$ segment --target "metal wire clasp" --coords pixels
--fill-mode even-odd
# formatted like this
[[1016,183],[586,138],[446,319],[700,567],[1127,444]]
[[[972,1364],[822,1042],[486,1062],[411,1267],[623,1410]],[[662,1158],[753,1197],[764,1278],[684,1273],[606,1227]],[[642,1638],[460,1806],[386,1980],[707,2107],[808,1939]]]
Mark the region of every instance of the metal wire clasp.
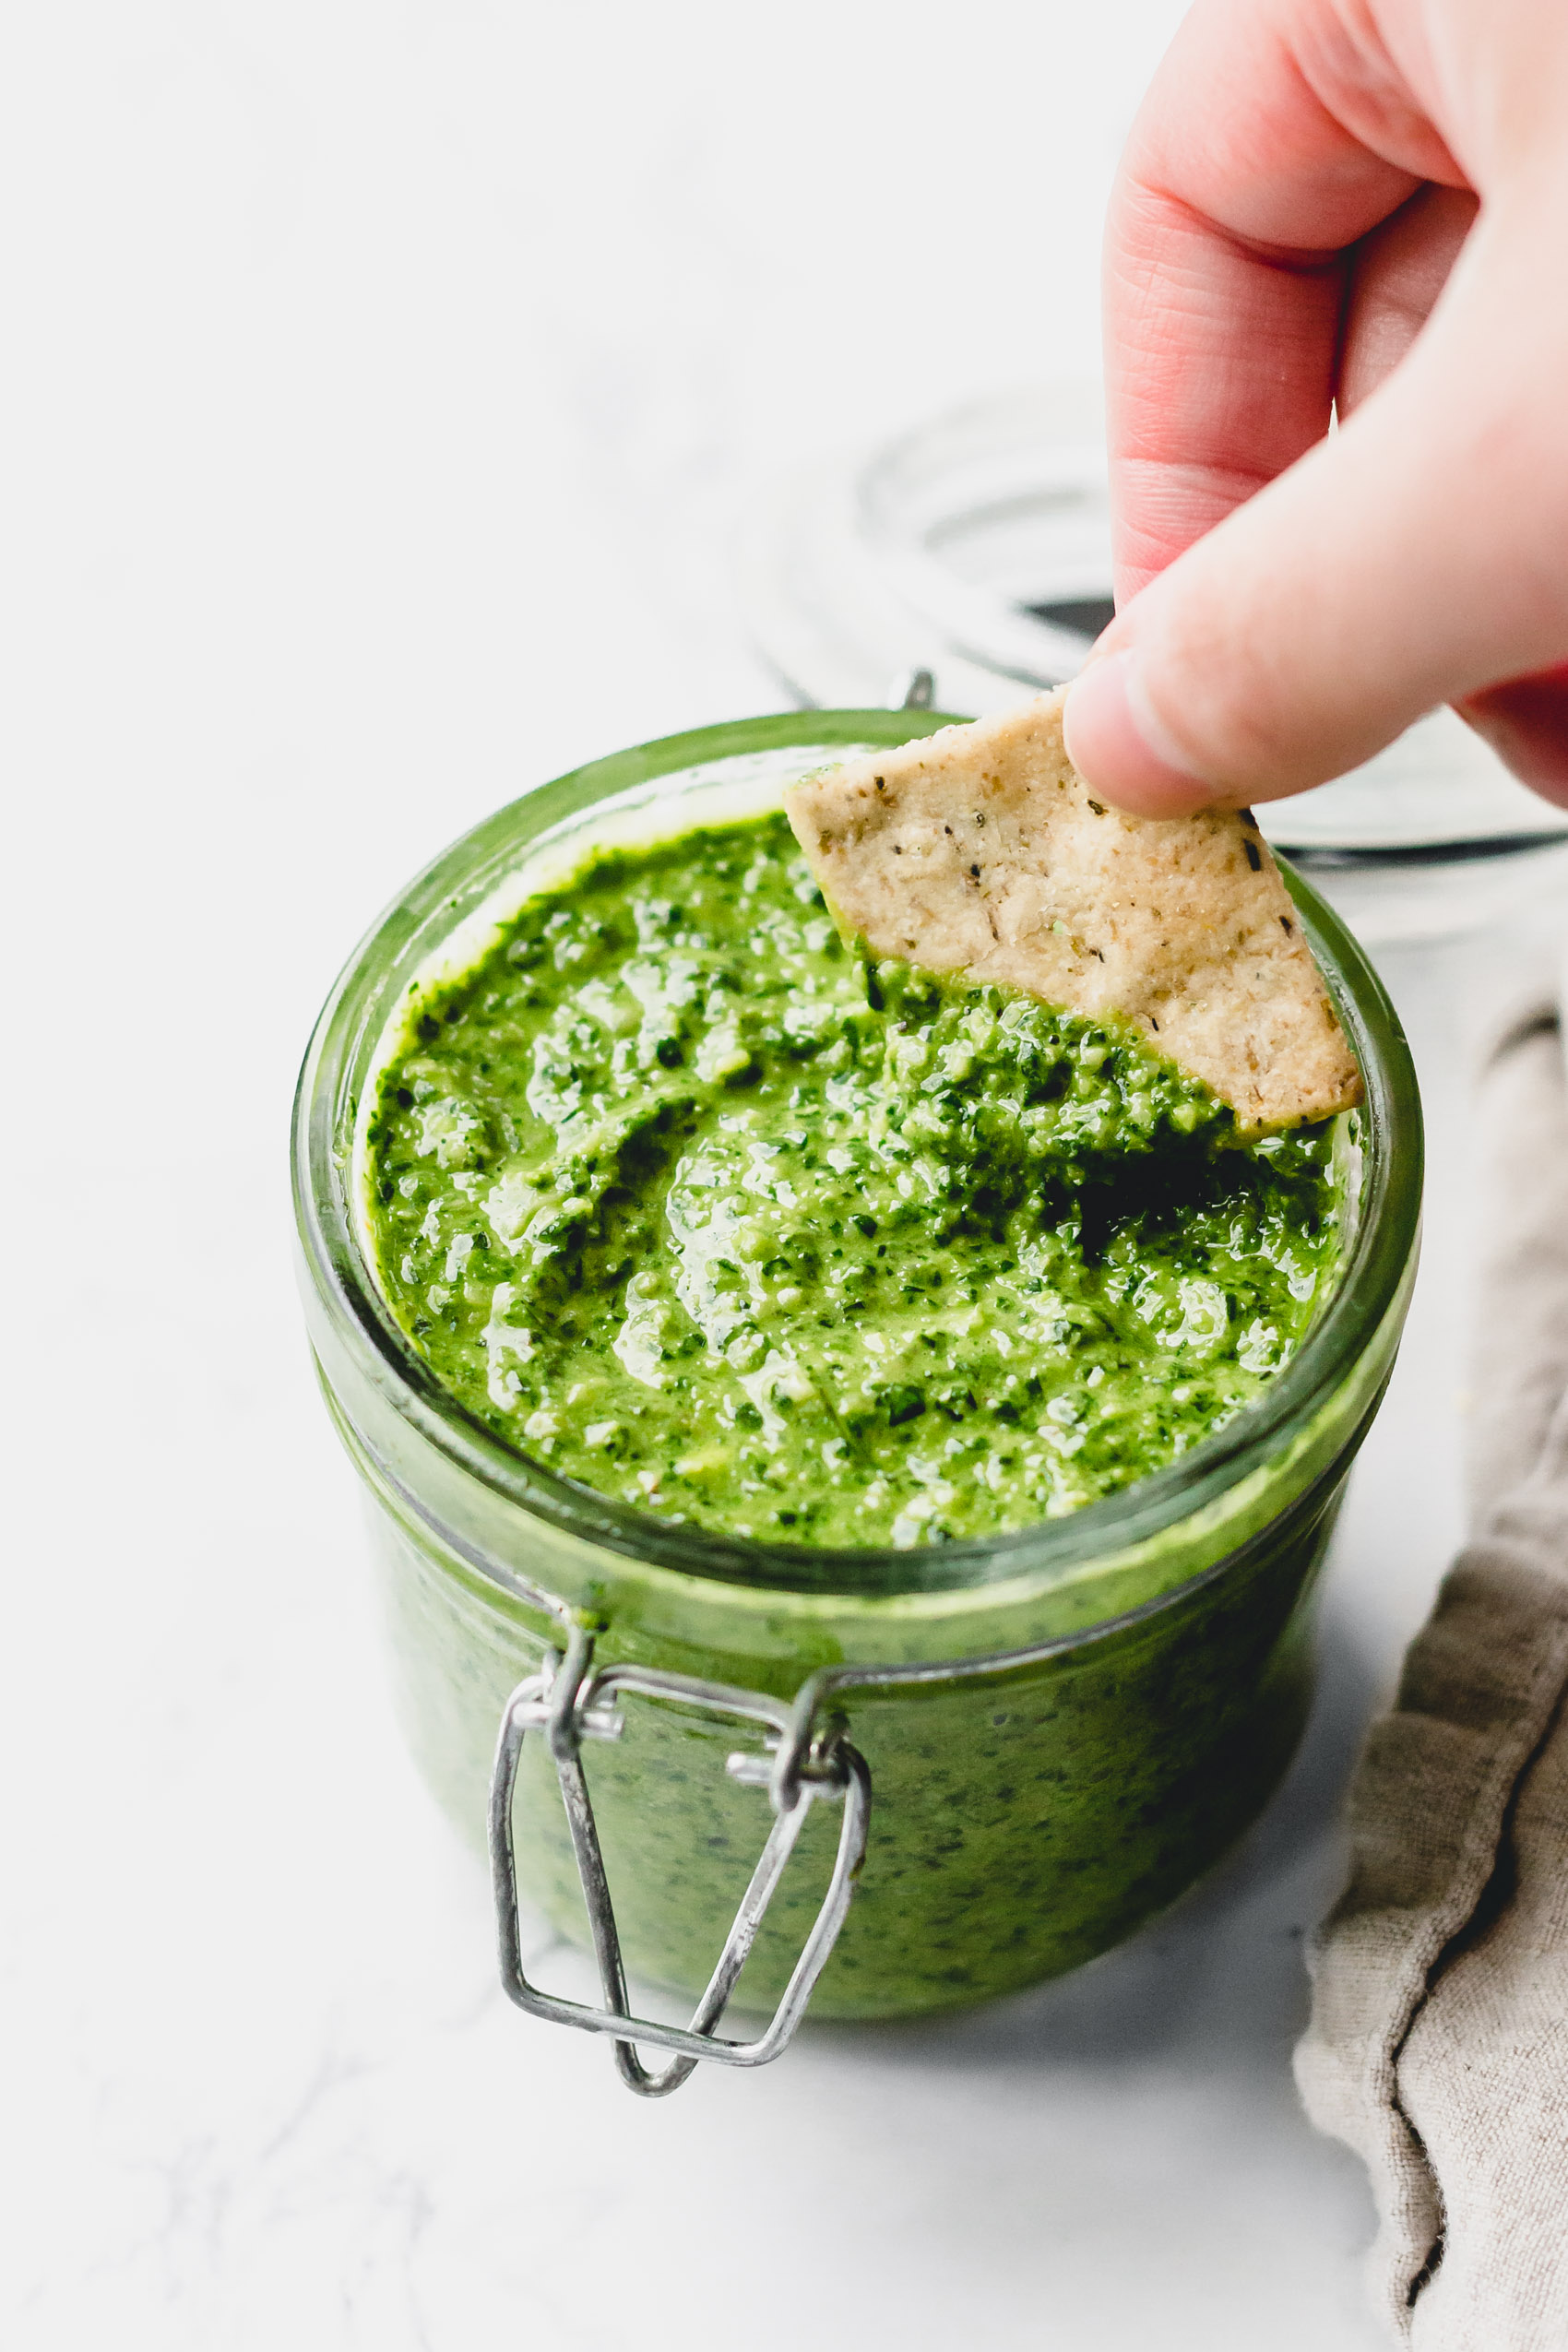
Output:
[[[749,2068],[775,2059],[792,2037],[844,1921],[865,1852],[871,1798],[870,1771],[836,1722],[816,1734],[810,1716],[759,1693],[635,1665],[616,1664],[592,1670],[592,1634],[574,1625],[563,1654],[550,1651],[543,1670],[515,1689],[504,1710],[491,1791],[490,1836],[503,1985],[511,2001],[536,2016],[612,2037],[617,2068],[627,2085],[643,2097],[660,2097],[679,2087],[703,2059]],[[618,1932],[581,1759],[584,1738],[616,1739],[624,1726],[615,1700],[623,1693],[674,1700],[713,1715],[761,1725],[771,1735],[762,1750],[731,1754],[726,1768],[737,1783],[767,1788],[775,1812],[772,1825],[712,1976],[684,2029],[630,2015]],[[512,1809],[523,1740],[529,1731],[543,1732],[555,1765],[592,1931],[604,2005],[598,2008],[548,1995],[528,1982],[522,1961]],[[762,2037],[747,2043],[720,2037],[716,2030],[814,1800],[841,1800],[843,1818],[830,1885],[774,2016]],[[675,2052],[669,2065],[653,2073],[642,2067],[635,2044]]]

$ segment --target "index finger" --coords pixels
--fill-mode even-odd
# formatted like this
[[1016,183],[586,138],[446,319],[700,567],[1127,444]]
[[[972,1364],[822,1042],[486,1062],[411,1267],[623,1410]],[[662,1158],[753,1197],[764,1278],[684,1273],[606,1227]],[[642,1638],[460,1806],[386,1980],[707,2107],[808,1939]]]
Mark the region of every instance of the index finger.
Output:
[[1112,199],[1105,261],[1105,325],[1116,584],[1122,604],[1247,496],[1301,457],[1328,429],[1348,251],[1428,178],[1464,182],[1436,133],[1402,92],[1391,61],[1382,81],[1364,54],[1345,45],[1336,0],[1198,0],[1160,66],[1133,130]]

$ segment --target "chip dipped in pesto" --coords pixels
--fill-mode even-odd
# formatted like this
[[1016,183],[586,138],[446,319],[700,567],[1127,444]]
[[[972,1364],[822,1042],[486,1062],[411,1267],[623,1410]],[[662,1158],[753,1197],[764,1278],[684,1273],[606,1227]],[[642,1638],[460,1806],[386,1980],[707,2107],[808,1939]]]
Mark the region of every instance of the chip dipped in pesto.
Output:
[[1269,1133],[1155,1049],[1132,1018],[1054,1007],[1022,989],[847,946],[781,812],[629,847],[587,849],[578,869],[538,888],[493,933],[470,968],[417,992],[383,1068],[366,1136],[368,1217],[383,1289],[404,1332],[442,1384],[495,1433],[566,1479],[670,1520],[790,1545],[900,1547],[983,1537],[1080,1508],[1170,1463],[1250,1403],[1298,1348],[1336,1277],[1340,1215],[1326,1116]]
[[795,832],[843,928],[876,956],[908,956],[933,970],[1018,989],[1048,1004],[1129,1024],[1148,1046],[1229,1104],[1241,1127],[1258,1134],[1331,1116],[1361,1100],[1361,1078],[1268,846],[1249,810],[1212,810],[1171,820],[1133,816],[1095,800],[1069,758],[1063,735],[1063,688],[989,719],[949,726],[902,745],[849,758],[791,785],[784,798]]

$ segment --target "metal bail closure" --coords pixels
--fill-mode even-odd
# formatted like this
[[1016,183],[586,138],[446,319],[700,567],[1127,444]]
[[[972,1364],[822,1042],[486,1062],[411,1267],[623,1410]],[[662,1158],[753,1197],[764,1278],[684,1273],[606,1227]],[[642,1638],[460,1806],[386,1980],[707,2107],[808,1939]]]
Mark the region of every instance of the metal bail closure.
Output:
[[[541,1672],[517,1685],[504,1711],[491,1790],[490,1838],[503,1986],[512,2002],[537,2017],[613,2037],[617,2069],[631,2090],[649,2098],[672,2092],[704,2059],[743,2068],[765,2064],[781,2053],[799,2024],[847,1915],[865,1850],[871,1798],[869,1768],[836,1725],[814,1739],[810,1716],[793,1721],[790,1706],[759,1693],[634,1665],[614,1664],[592,1672],[592,1636],[574,1625],[563,1657],[552,1650]],[[776,1816],[710,1979],[684,2029],[635,2017],[629,2013],[623,1957],[581,1757],[584,1738],[616,1739],[624,1726],[615,1700],[623,1693],[672,1700],[711,1715],[762,1726],[770,1736],[762,1750],[731,1754],[726,1769],[740,1784],[767,1789]],[[527,1981],[522,1960],[512,1807],[523,1742],[529,1730],[544,1733],[554,1762],[592,1931],[604,2005],[599,2009],[546,1994]],[[844,1814],[829,1888],[771,2022],[760,2038],[746,2042],[722,2038],[716,2030],[814,1800],[840,1800]],[[669,2065],[650,2073],[637,2057],[636,2044],[674,2052]]]

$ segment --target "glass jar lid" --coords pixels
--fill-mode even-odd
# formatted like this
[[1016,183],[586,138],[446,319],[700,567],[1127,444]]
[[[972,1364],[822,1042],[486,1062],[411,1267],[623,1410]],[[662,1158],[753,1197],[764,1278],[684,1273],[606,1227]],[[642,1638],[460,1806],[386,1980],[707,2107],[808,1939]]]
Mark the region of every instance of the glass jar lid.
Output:
[[[940,706],[980,717],[1073,677],[1113,612],[1107,469],[1099,386],[1063,381],[996,396],[936,416],[891,440],[820,463],[777,483],[752,516],[739,550],[742,598],[756,641],[793,694],[804,706],[849,707],[886,698],[895,681],[927,669]],[[1484,921],[1516,896],[1523,882],[1563,870],[1568,820],[1519,783],[1455,713],[1443,708],[1426,716],[1374,759],[1319,789],[1259,807],[1268,837],[1322,877],[1326,894],[1369,938],[1428,935]]]

